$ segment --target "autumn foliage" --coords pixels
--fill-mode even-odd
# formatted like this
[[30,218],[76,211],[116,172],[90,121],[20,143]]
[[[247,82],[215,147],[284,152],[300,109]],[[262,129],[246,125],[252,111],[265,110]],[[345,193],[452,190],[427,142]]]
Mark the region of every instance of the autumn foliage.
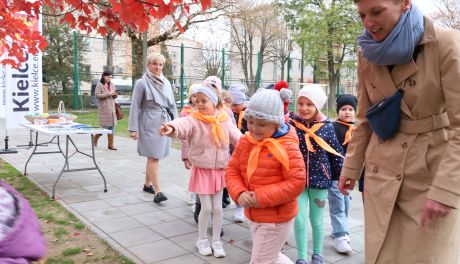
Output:
[[[126,27],[139,32],[146,31],[153,20],[159,20],[176,12],[182,12],[187,16],[191,5],[201,5],[202,10],[209,8],[212,0],[40,0],[32,2],[25,0],[2,0],[0,4],[0,58],[3,65],[8,64],[17,68],[24,59],[24,52],[35,54],[47,46],[46,42],[38,29],[31,26],[37,19],[44,5],[50,13],[45,13],[44,15],[60,16],[62,23],[67,23],[73,28],[77,28],[83,31],[90,32],[94,30],[104,37],[109,30],[121,34],[125,31]],[[181,29],[180,21],[176,21],[177,27]],[[7,53],[7,58],[3,55]]]

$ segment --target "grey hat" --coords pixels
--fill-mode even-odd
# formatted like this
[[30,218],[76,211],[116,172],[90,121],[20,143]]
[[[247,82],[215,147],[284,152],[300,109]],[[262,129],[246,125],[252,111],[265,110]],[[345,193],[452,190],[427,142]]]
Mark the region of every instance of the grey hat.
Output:
[[215,106],[217,105],[218,101],[218,96],[216,90],[203,85],[200,85],[200,86],[196,88],[196,92],[194,93],[201,93],[207,96],[213,104]]
[[292,92],[288,89],[284,88],[282,88],[279,93],[280,93],[280,97],[283,102],[288,102],[290,101],[292,96]]
[[263,120],[274,123],[280,125],[284,123],[283,103],[280,98],[279,91],[265,89],[261,91],[254,94],[251,98],[244,113],[245,117],[258,119]]
[[242,104],[245,102],[246,98],[245,91],[246,91],[246,87],[242,84],[233,84],[229,87],[228,92],[231,94],[232,98],[232,103],[235,104]]

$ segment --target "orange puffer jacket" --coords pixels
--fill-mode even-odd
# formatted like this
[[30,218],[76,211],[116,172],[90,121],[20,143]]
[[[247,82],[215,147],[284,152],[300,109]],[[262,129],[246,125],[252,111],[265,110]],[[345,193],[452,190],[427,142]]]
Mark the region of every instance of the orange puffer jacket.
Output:
[[258,208],[245,208],[245,216],[252,221],[262,223],[280,223],[289,221],[297,215],[297,198],[305,188],[306,178],[305,164],[299,149],[298,138],[293,127],[285,124],[285,132],[279,137],[274,136],[276,139],[289,139],[282,143],[288,153],[289,159],[289,170],[284,169],[280,162],[265,147],[260,151],[258,166],[249,181],[247,175],[247,167],[249,156],[255,145],[251,144],[245,135],[241,137],[229,162],[226,171],[226,177],[227,189],[235,202],[241,193],[247,191],[255,191]]

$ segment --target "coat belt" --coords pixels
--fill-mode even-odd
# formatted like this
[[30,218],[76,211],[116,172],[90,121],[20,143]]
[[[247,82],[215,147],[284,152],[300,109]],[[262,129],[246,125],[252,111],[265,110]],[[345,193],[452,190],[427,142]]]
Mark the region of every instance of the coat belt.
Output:
[[399,131],[409,134],[417,134],[429,132],[449,126],[450,124],[447,113],[445,112],[440,114],[434,115],[423,119],[417,120],[406,120],[402,119],[400,120]]

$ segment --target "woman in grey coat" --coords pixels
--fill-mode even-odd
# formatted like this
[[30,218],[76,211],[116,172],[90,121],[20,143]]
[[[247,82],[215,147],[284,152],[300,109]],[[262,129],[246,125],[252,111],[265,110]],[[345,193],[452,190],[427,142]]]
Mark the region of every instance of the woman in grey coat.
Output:
[[[108,148],[112,150],[117,150],[113,143],[114,141],[114,128],[117,123],[117,119],[115,109],[115,103],[114,99],[117,97],[116,86],[111,82],[112,76],[112,71],[103,71],[100,82],[97,85],[95,89],[95,94],[98,101],[98,105],[99,123],[101,127],[111,130],[112,132],[111,134],[107,134],[108,138]],[[97,148],[98,139],[103,135],[99,134],[95,134],[93,138],[93,145]]]
[[158,53],[150,53],[147,58],[147,67],[148,69],[141,79],[137,80],[133,92],[128,127],[130,137],[138,141],[138,151],[139,155],[147,157],[146,172],[145,182],[142,190],[149,193],[155,194],[153,202],[159,203],[168,199],[161,191],[159,183],[158,168],[159,160],[169,155],[171,144],[171,138],[160,136],[159,129],[161,125],[168,122],[177,117],[177,109],[175,103],[173,92],[170,82],[163,76],[162,71],[165,61],[164,56]]

